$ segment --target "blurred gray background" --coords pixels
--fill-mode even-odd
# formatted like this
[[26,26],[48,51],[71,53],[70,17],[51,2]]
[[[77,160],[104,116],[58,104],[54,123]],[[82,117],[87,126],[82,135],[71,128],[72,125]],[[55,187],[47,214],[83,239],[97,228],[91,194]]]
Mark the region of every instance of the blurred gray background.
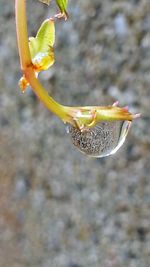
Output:
[[[142,118],[134,122],[125,144],[115,155],[102,159],[94,159],[84,156],[73,147],[62,122],[52,114],[39,102],[29,88],[24,95],[19,91],[18,82],[21,74],[16,43],[14,1],[0,0],[0,267],[150,267],[150,261],[150,93],[150,0],[115,1],[111,0],[69,0],[69,13],[70,17],[67,22],[61,21],[56,22],[56,42],[55,47],[56,63],[51,69],[41,74],[40,79],[54,99],[66,105],[109,105],[118,99],[121,105],[129,105],[131,112],[142,112]],[[34,35],[44,19],[53,15],[58,11],[53,1],[49,8],[36,0],[27,0],[28,10],[29,35]]]

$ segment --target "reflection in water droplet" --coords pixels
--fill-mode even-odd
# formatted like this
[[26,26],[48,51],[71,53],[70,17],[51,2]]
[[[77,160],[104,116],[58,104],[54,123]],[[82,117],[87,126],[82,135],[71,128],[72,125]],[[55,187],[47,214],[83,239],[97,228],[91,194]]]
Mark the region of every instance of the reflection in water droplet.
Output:
[[81,152],[86,154],[92,157],[103,157],[108,156],[115,153],[121,147],[125,140],[129,129],[132,122],[128,121],[101,121],[95,126],[91,128],[87,128],[81,132],[82,131],[76,128],[71,125],[67,126],[67,131],[70,135],[73,143]]

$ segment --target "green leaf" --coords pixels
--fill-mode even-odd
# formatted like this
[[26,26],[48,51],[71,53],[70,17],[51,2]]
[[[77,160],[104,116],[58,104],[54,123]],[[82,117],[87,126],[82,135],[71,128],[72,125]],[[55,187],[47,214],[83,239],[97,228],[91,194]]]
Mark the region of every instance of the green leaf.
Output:
[[67,12],[68,0],[56,0],[56,2],[60,9],[61,13],[63,13],[67,15]]
[[54,20],[50,19],[48,19],[44,21],[41,26],[37,33],[36,38],[39,40],[40,44],[39,44],[44,50],[47,46],[51,46],[53,47],[55,40],[55,29]]
[[29,40],[29,46],[32,62],[35,67],[35,70],[37,67],[37,71],[39,71],[44,70],[51,66],[54,62],[54,54],[53,47],[55,40],[55,28],[54,21],[50,19],[48,19],[44,21],[38,31],[36,37],[30,37]]
[[[67,10],[68,4],[68,0],[55,0],[60,10],[61,14],[57,14],[56,17],[60,18],[64,17],[66,20],[68,16]],[[39,1],[48,5],[50,4],[51,0],[39,0]]]
[[50,19],[48,19],[44,21],[39,29],[35,38],[34,37],[30,37],[29,40],[29,45],[31,56],[32,59],[38,52],[47,52],[49,51],[49,47],[53,47],[55,40],[55,30],[54,21]]

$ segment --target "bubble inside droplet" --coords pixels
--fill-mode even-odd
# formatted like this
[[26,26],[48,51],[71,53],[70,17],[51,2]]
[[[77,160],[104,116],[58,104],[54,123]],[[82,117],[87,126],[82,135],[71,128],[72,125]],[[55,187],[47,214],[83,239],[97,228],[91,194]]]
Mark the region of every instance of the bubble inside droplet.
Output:
[[67,132],[70,134],[72,142],[81,152],[88,155],[92,157],[103,157],[108,156],[115,153],[121,147],[125,140],[129,129],[132,122],[128,121],[101,121],[95,126],[91,128],[85,128],[85,129],[81,131],[81,130],[71,125],[67,125]]

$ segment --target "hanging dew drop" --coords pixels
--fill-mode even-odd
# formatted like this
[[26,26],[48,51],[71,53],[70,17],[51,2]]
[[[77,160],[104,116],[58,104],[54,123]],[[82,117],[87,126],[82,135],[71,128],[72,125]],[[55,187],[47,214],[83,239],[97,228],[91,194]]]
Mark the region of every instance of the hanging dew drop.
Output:
[[131,123],[130,121],[101,121],[95,126],[91,128],[86,128],[82,131],[79,129],[70,125],[67,126],[67,131],[70,135],[72,142],[74,145],[76,147],[83,153],[92,157],[105,157],[114,154],[123,144],[125,140],[130,127]]

